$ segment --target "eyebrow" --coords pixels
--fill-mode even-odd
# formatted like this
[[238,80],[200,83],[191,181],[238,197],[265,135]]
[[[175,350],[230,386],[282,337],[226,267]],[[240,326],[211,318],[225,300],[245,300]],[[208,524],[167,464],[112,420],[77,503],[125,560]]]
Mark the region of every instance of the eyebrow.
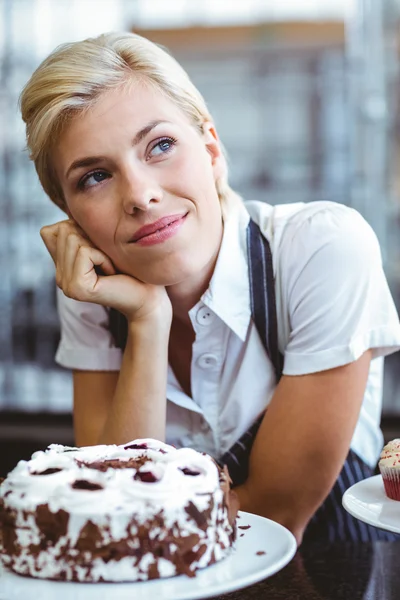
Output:
[[[104,160],[104,156],[93,156],[80,159],[74,160],[69,167],[66,172],[65,177],[68,178],[72,171],[80,168],[93,166]],[[136,146],[157,126],[162,123],[169,123],[169,121],[161,120],[153,120],[140,130],[136,134],[132,142],[132,146]]]

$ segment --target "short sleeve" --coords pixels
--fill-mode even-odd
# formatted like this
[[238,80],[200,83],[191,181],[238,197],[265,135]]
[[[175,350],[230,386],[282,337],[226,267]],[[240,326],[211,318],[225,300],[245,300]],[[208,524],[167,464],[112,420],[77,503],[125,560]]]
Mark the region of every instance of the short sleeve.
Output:
[[58,288],[57,293],[57,300],[61,329],[61,338],[55,359],[57,363],[64,367],[83,370],[119,370],[121,365],[122,353],[120,349],[115,346],[113,338],[108,328],[109,314],[107,309],[97,304],[78,301],[67,297]]
[[368,349],[373,349],[373,358],[394,352],[400,348],[400,328],[398,315],[384,274],[378,240],[370,226],[355,210],[341,205],[331,205],[302,220],[297,216],[288,223],[281,237],[280,259],[278,266],[282,283],[282,298],[288,315],[290,335],[285,351],[283,373],[290,375],[306,374],[340,366],[356,360]]

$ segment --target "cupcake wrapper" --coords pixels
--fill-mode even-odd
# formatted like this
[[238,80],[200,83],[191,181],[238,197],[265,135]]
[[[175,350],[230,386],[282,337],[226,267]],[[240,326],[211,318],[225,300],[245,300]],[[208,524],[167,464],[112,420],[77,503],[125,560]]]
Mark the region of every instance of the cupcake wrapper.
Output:
[[379,467],[382,477],[386,494],[389,498],[395,500],[400,501],[400,469],[396,468],[386,467],[379,465]]

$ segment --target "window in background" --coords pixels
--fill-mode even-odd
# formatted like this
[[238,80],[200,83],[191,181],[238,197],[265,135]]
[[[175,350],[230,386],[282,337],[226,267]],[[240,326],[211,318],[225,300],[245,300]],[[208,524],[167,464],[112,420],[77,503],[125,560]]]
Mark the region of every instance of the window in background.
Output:
[[[24,130],[17,108],[19,91],[41,59],[59,43],[80,39],[112,29],[138,30],[165,44],[185,66],[209,104],[222,139],[228,151],[232,185],[247,199],[256,198],[275,203],[329,199],[356,206],[368,219],[381,237],[391,287],[400,308],[399,211],[399,187],[394,175],[397,170],[398,111],[397,4],[388,0],[373,5],[366,0],[336,1],[297,0],[268,3],[264,1],[182,0],[95,0],[0,0],[0,269],[0,409],[61,412],[72,410],[71,375],[55,366],[54,356],[59,337],[53,266],[38,234],[41,226],[65,217],[44,195],[24,149]],[[400,411],[399,381],[389,375],[385,395],[385,408]]]

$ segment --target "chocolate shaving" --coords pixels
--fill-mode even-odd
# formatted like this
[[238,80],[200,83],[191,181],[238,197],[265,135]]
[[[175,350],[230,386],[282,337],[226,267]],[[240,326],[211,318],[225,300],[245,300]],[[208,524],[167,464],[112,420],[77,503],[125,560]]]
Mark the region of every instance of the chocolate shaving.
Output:
[[251,526],[251,525],[239,525],[238,528],[243,530],[247,530],[252,527]]
[[193,550],[194,547],[198,544],[200,540],[200,536],[196,533],[192,533],[187,536],[176,539],[176,543],[179,549],[180,555],[184,556],[188,553]]
[[258,556],[264,555],[267,553],[264,551],[257,551],[256,554]]
[[145,443],[141,443],[143,444],[132,444],[125,446],[124,447],[125,450],[132,449],[148,449],[148,445]]
[[158,579],[160,576],[160,574],[158,568],[157,562],[155,562],[150,564],[148,572],[148,576],[150,580],[154,579]]
[[100,461],[88,462],[84,461],[76,460],[76,463],[81,467],[85,467],[97,470],[104,472],[110,468],[115,469],[123,469],[132,468],[137,470],[150,460],[144,455],[136,457],[127,459],[129,460],[112,459]]
[[192,476],[196,476],[200,475],[200,473],[199,471],[195,471],[189,468],[185,467],[184,468],[180,468],[180,469],[185,475]]
[[50,475],[62,471],[62,468],[49,468],[43,471],[39,471],[31,472],[30,474],[35,476],[37,475],[41,476],[46,475]]
[[66,535],[69,521],[69,513],[61,509],[55,513],[51,512],[47,504],[42,504],[37,506],[35,516],[35,520],[38,527],[43,535],[50,543],[55,544],[61,537]]
[[[101,532],[96,524],[89,520],[84,526],[81,531],[79,537],[76,544],[76,548],[81,552],[87,551],[92,553],[96,556],[94,553],[96,546],[100,546],[102,543],[103,537]],[[105,548],[102,549],[105,551]]]
[[229,475],[228,467],[225,464],[223,468],[220,472],[220,487],[223,492],[224,496],[224,502],[227,509],[229,522],[232,527],[234,526],[239,508],[239,499],[235,491],[230,488],[232,481]]
[[[183,556],[183,559],[188,566],[191,566],[193,563],[198,562],[205,553],[207,549],[207,545],[206,544],[202,544],[198,549],[197,551],[191,550],[187,551]],[[191,570],[189,576],[192,576],[192,572]]]
[[147,483],[152,483],[157,482],[160,480],[150,471],[138,471],[134,476],[134,480],[138,480]]
[[96,491],[104,489],[102,485],[85,480],[75,480],[75,482],[70,486],[74,489],[84,490],[91,491]]
[[207,518],[204,512],[199,511],[199,510],[192,501],[189,501],[188,505],[184,508],[185,512],[189,515],[189,517],[193,519],[198,526],[199,528],[203,529],[204,527],[207,523]]
[[16,514],[14,510],[7,508],[5,508],[3,502],[1,502],[0,511],[0,530],[2,533],[2,546],[6,556],[19,556],[21,552],[21,549],[18,543],[18,537],[16,531]]

